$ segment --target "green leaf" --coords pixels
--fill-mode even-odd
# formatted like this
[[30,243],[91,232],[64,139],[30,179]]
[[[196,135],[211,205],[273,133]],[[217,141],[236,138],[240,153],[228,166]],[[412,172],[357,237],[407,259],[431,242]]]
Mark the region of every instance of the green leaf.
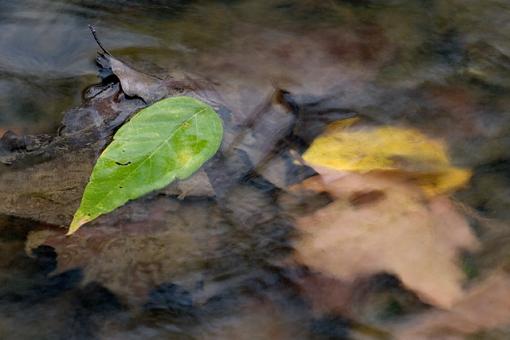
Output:
[[80,206],[75,214],[67,235],[72,234],[84,224],[123,205],[127,202],[150,192],[164,187],[176,179],[185,179],[191,175],[216,153],[221,143],[223,132],[221,119],[210,106],[194,98],[181,96],[164,99],[140,111],[129,121],[118,130],[112,141],[99,157],[84,192]]

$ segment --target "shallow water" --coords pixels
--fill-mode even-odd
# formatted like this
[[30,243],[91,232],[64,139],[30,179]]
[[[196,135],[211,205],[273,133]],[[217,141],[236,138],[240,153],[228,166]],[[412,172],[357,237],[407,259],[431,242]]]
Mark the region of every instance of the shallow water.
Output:
[[[447,143],[453,163],[473,170],[471,185],[455,193],[482,245],[480,250],[465,254],[461,260],[470,280],[480,279],[509,265],[510,174],[510,4],[505,0],[401,1],[313,1],[309,0],[141,1],[0,0],[0,132],[12,130],[18,133],[55,133],[66,111],[81,104],[81,90],[98,81],[94,59],[98,49],[86,26],[94,23],[102,42],[116,56],[141,70],[160,76],[188,74],[215,82],[224,102],[237,113],[233,120],[242,122],[278,88],[287,89],[300,103],[319,103],[299,131],[304,143],[310,143],[330,121],[356,113],[369,123],[412,126]],[[129,339],[203,338],[210,339],[329,339],[333,338],[376,339],[388,337],[388,326],[430,309],[388,272],[362,280],[357,288],[340,294],[323,281],[301,280],[309,274],[306,268],[286,265],[285,258],[292,252],[293,216],[329,204],[327,196],[315,195],[295,201],[285,193],[284,187],[312,174],[310,169],[283,175],[275,160],[263,176],[249,176],[230,193],[227,212],[209,198],[183,200],[158,197],[153,213],[175,210],[175,221],[159,221],[163,225],[180,227],[146,235],[138,230],[149,212],[127,206],[134,235],[102,234],[91,241],[86,240],[62,255],[48,246],[39,247],[36,256],[26,256],[26,234],[39,224],[5,215],[0,221],[0,339],[49,339],[72,338]],[[326,304],[319,292],[344,302],[345,310],[319,308],[311,302]],[[509,337],[500,324],[498,330],[477,331],[481,339]],[[277,119],[263,124],[281,124]]]

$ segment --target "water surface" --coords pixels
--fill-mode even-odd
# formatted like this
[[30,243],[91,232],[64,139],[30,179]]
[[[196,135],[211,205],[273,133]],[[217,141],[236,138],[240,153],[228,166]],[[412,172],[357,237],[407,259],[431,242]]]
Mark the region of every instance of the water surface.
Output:
[[[371,123],[416,127],[428,135],[442,139],[449,147],[453,163],[474,170],[470,186],[454,194],[457,200],[480,218],[469,220],[483,244],[480,252],[465,254],[465,270],[473,280],[496,268],[508,268],[510,192],[509,161],[510,151],[510,4],[503,0],[474,1],[468,0],[361,1],[257,0],[206,1],[56,0],[0,1],[0,132],[10,129],[19,133],[55,133],[65,111],[81,104],[81,90],[98,81],[94,61],[97,47],[86,26],[94,23],[105,46],[116,56],[142,70],[160,76],[188,74],[215,82],[224,101],[239,113],[235,118],[242,121],[277,88],[285,88],[302,102],[319,101],[323,112],[355,112]],[[306,269],[281,266],[282,260],[291,251],[292,221],[280,187],[259,178],[249,178],[231,193],[231,221],[208,199],[164,202],[164,209],[174,209],[185,230],[173,231],[160,240],[104,241],[102,257],[96,258],[86,273],[78,267],[51,274],[56,267],[57,255],[51,247],[39,247],[35,258],[25,254],[25,237],[37,224],[4,215],[1,220],[0,337],[6,339],[56,339],[65,338],[142,339],[187,338],[233,339],[384,338],[387,324],[430,309],[387,272],[366,280],[354,296],[356,308],[346,313],[316,313],[298,281]],[[141,288],[158,279],[151,278],[151,267],[165,264],[164,272],[177,278],[153,288],[149,293]],[[313,196],[308,201],[288,203],[302,210],[327,204],[329,198]],[[320,116],[311,116],[304,130],[314,137],[323,126]],[[89,244],[72,256],[92,258],[96,249]],[[104,285],[107,281],[117,288],[126,283],[125,296]],[[479,335],[483,338],[509,336],[495,331]],[[178,249],[175,253],[158,252],[171,247]],[[312,285],[312,290],[325,289],[320,285]],[[489,228],[479,220],[491,222]]]

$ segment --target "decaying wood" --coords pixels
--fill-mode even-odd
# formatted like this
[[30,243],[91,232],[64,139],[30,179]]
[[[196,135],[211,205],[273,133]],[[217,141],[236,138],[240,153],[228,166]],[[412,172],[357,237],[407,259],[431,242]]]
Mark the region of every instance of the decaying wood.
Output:
[[[65,114],[60,134],[54,137],[18,137],[6,133],[0,142],[0,194],[2,198],[0,205],[0,213],[27,218],[58,225],[67,225],[78,206],[81,194],[90,175],[94,160],[111,137],[116,128],[135,111],[143,106],[141,99],[130,99],[124,96],[116,97],[119,90],[118,84],[110,85],[101,93],[84,103],[82,107],[71,110]],[[38,142],[44,138],[44,143]]]

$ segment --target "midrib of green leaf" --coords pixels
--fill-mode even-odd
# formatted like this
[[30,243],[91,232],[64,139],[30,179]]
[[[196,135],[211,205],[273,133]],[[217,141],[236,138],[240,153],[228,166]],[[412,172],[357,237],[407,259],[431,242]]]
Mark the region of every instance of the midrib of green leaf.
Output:
[[[178,127],[173,131],[171,135],[166,138],[144,159],[123,178],[120,184],[125,184],[126,180],[130,178],[143,164],[154,156],[164,144],[168,144],[171,139],[177,132],[180,129],[189,121],[193,119],[199,114],[205,111],[207,108],[202,108],[196,112],[191,116],[180,123]],[[101,205],[110,195],[115,190],[110,190],[96,205]]]

